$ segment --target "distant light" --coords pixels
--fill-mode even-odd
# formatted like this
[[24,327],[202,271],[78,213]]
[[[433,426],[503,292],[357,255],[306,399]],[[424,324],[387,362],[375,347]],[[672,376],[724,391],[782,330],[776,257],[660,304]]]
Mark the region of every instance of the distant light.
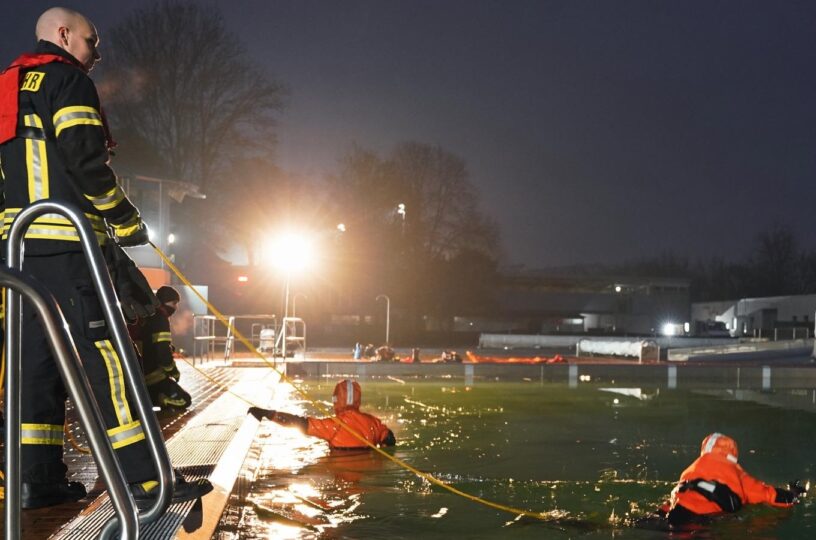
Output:
[[616,285],[615,288],[615,292],[620,293],[622,289],[623,288],[619,285]]
[[344,223],[339,223],[337,226],[337,230],[342,233],[346,232],[346,227]]
[[676,325],[672,323],[665,323],[662,330],[663,335],[668,336],[674,336],[675,334]]
[[397,206],[397,213],[401,215],[404,219],[406,215],[406,205],[403,203],[399,203]]
[[176,240],[176,237],[174,233],[170,233],[167,240],[170,245],[174,244]]
[[684,325],[684,331],[685,333],[689,333],[690,331],[690,324],[689,322],[685,322]]
[[240,283],[246,283],[249,281],[249,277],[245,275],[240,275],[239,277],[238,275],[237,281]]

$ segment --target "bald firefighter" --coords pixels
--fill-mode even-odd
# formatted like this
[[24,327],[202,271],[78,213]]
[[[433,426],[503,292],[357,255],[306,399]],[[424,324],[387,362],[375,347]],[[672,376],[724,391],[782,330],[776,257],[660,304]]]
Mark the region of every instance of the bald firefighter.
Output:
[[[2,239],[6,240],[10,224],[21,210],[37,200],[71,204],[87,216],[100,246],[113,241],[124,247],[148,243],[148,233],[138,211],[126,196],[109,164],[109,149],[114,146],[90,72],[101,57],[97,49],[99,39],[96,28],[83,14],[64,8],[50,8],[39,17],[35,31],[38,42],[34,52],[22,55],[0,74],[0,169],[4,195]],[[75,228],[62,215],[49,214],[38,217],[26,232],[24,271],[38,279],[53,293],[65,317],[106,424],[107,433],[138,503],[150,504],[158,492],[155,471],[140,420],[127,395],[122,362],[113,344]],[[29,508],[45,507],[85,497],[85,489],[82,483],[68,481],[62,457],[66,393],[44,333],[32,309],[23,309],[22,350],[25,366],[22,372],[21,448],[22,466],[22,507]],[[172,500],[178,501],[195,499],[213,488],[208,482],[188,483],[177,477]],[[111,229],[115,238],[108,238],[107,229]]]
[[374,446],[392,446],[396,444],[395,435],[377,417],[360,411],[361,397],[361,387],[356,381],[342,380],[335,387],[332,398],[335,417],[323,418],[306,417],[257,407],[252,407],[247,411],[259,420],[265,418],[284,426],[293,426],[299,428],[304,433],[327,441],[332,450],[365,449],[369,446],[342,426],[338,420],[350,428],[361,437]]
[[718,433],[712,433],[703,440],[700,455],[681,475],[679,482],[672,492],[667,517],[669,524],[674,527],[680,527],[719,514],[736,512],[744,505],[762,503],[778,507],[791,507],[808,491],[796,481],[791,483],[788,489],[771,486],[749,475],[738,463],[738,450],[736,442],[728,436]]

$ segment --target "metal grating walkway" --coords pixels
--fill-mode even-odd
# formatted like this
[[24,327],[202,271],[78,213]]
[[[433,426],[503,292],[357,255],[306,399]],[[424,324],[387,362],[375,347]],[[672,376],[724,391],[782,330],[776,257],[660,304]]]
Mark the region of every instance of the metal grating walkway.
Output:
[[[228,498],[243,460],[255,434],[257,423],[252,419],[245,422],[247,403],[223,390],[221,384],[237,394],[262,403],[265,391],[277,378],[267,379],[258,369],[214,367],[205,368],[206,378],[185,364],[179,362],[183,386],[193,395],[193,408],[174,414],[158,413],[173,465],[188,478],[209,478],[216,489],[201,500],[172,505],[163,519],[140,530],[140,538],[158,539],[169,538],[210,538]],[[103,483],[97,476],[95,464],[90,456],[78,452],[67,443],[65,459],[71,473],[71,479],[82,481],[89,489],[89,497],[80,502],[42,509],[23,511],[23,538],[34,540],[50,538],[68,539],[97,538],[102,525],[113,513]],[[70,431],[80,445],[86,445],[82,431],[75,422]]]
[[[160,520],[140,530],[140,538],[155,540],[175,537],[180,532],[211,537],[212,531],[203,530],[204,524],[213,521],[212,513],[219,512],[215,519],[216,524],[221,510],[214,507],[208,499],[218,499],[230,493],[236,475],[212,475],[223,460],[222,469],[234,462],[242,463],[258,424],[253,419],[245,424],[247,404],[230,393],[223,393],[203,411],[190,421],[166,443],[174,466],[188,478],[210,478],[216,489],[202,500],[172,505]],[[114,514],[107,494],[103,494],[56,534],[51,538],[60,539],[84,539],[96,538],[105,522]],[[240,377],[243,381],[233,384],[231,389],[240,395],[251,397],[259,391],[259,386],[248,377]]]

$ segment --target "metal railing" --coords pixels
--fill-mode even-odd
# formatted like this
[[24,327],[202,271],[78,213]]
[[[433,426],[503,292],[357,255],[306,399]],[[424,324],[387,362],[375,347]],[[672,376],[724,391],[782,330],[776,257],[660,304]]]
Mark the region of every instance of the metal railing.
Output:
[[[94,233],[86,217],[73,206],[49,201],[40,201],[22,210],[11,225],[6,248],[6,269],[0,283],[7,284],[6,305],[6,347],[7,369],[6,394],[6,539],[20,538],[20,505],[21,501],[20,446],[21,401],[20,388],[22,316],[22,293],[37,309],[66,387],[75,402],[93,453],[109,491],[116,516],[103,526],[100,538],[111,538],[118,532],[121,538],[138,538],[140,524],[150,523],[160,518],[170,504],[174,474],[157,419],[152,407],[109,273]],[[107,435],[102,418],[61,313],[53,298],[34,280],[21,275],[23,267],[23,241],[25,232],[36,218],[45,214],[59,214],[67,218],[78,232],[82,249],[116,349],[122,361],[127,387],[137,409],[159,480],[158,495],[155,502],[143,513],[138,513],[123,472]]]
[[299,352],[305,359],[306,347],[306,325],[303,319],[296,317],[284,317],[282,326],[276,344],[276,349],[275,353],[280,353],[284,361],[291,352],[292,357]]
[[250,330],[251,342],[256,347],[260,347],[261,341],[260,330],[265,329],[273,329],[275,335],[278,334],[276,316],[267,314],[252,314],[230,315],[226,316],[228,325],[224,330],[225,334],[219,334],[218,329],[222,327],[221,322],[213,315],[207,315],[193,314],[193,360],[195,364],[200,360],[205,361],[214,361],[216,349],[222,344],[224,349],[223,359],[225,363],[230,362],[235,351],[235,339],[234,330],[238,321],[251,322]]

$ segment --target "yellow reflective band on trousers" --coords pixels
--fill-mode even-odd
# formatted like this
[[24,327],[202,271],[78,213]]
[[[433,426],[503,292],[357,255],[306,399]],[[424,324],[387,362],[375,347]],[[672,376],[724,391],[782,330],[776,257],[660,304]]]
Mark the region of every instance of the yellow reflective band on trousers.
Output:
[[140,441],[146,439],[140,421],[135,421],[128,424],[107,430],[107,433],[114,449],[118,449]]
[[60,133],[67,128],[79,125],[93,125],[103,127],[101,116],[97,110],[92,107],[84,106],[71,106],[60,109],[53,117],[53,122],[56,136],[59,137]]
[[153,385],[159,383],[167,378],[164,369],[158,368],[150,373],[145,375],[145,381],[147,385]]
[[132,424],[133,420],[126,397],[125,382],[124,375],[120,359],[109,340],[95,341],[95,345],[103,357],[108,372],[111,400],[120,426],[126,426]]
[[[46,144],[44,140],[29,139],[25,138],[26,167],[28,176],[28,188],[29,202],[36,202],[36,201],[49,198],[49,184],[48,161],[46,150]],[[24,124],[28,127],[36,127],[42,129],[43,125],[41,120],[37,114],[29,114],[24,116]]]
[[167,342],[172,342],[172,337],[171,332],[159,332],[152,335],[152,343]]
[[64,425],[37,424],[21,423],[21,443],[31,445],[54,445],[63,446],[63,435]]
[[[80,242],[79,234],[76,229],[67,218],[58,214],[46,214],[35,219],[24,235],[26,239],[36,239],[70,241]],[[89,220],[99,245],[105,245],[108,239],[104,220],[101,216],[84,213]],[[0,213],[2,220],[2,239],[7,239],[10,226],[21,210],[20,208],[9,208]]]
[[85,194],[85,196],[94,206],[98,210],[103,211],[111,209],[118,205],[125,197],[123,190],[117,185],[116,187],[104,194],[97,196],[93,196]]

